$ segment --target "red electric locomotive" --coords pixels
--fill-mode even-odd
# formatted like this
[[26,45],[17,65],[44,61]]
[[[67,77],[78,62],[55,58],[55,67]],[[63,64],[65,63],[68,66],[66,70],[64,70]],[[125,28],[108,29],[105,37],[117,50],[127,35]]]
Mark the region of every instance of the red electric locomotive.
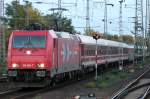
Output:
[[[32,87],[36,86],[45,85],[49,84],[55,81],[55,79],[60,79],[69,75],[77,73],[80,65],[79,60],[80,62],[79,55],[80,55],[79,50],[79,40],[77,37],[64,32],[55,32],[52,30],[44,30],[46,31],[40,30],[42,31],[13,31],[13,32],[10,37],[8,51],[8,75],[9,81],[13,82],[18,83],[24,87],[28,87],[32,86]],[[66,35],[61,35],[64,34]]]

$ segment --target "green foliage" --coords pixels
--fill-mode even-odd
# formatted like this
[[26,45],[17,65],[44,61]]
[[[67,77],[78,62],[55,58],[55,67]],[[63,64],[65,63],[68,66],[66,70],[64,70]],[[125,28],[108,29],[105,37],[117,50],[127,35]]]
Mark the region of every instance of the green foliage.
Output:
[[135,73],[130,71],[133,70],[137,71],[142,70],[140,69],[144,68],[145,65],[149,64],[150,58],[146,58],[145,61],[143,61],[137,64],[131,68],[132,67],[126,68],[125,69],[121,71],[118,69],[113,69],[107,72],[106,72],[103,74],[99,76],[98,75],[98,80],[96,81],[91,81],[85,84],[85,87],[90,88],[107,88],[113,85],[117,82],[125,79],[126,78],[131,76],[131,74]]
[[116,69],[113,70],[107,73],[100,79],[98,81],[99,85],[98,83],[98,87],[103,88],[109,87],[110,86],[114,83],[122,79],[123,78],[127,77],[128,75],[127,71],[120,71]]
[[73,26],[72,25],[72,20],[70,19],[65,18],[67,17],[61,17],[57,14],[59,13],[56,13],[52,14],[44,16],[44,23],[47,29],[53,29],[57,31],[63,31],[71,33],[74,33],[75,31]]
[[113,35],[112,38],[112,40],[117,41],[119,41],[119,36],[117,35]]
[[85,35],[92,36],[92,33],[96,33],[104,36],[101,38],[104,38],[110,40],[122,42],[129,44],[134,44],[134,38],[132,36],[128,35],[121,35],[123,36],[114,35],[106,34],[108,35],[100,33],[96,31],[95,30],[90,28],[90,29],[85,30]]
[[24,5],[22,5],[15,1],[12,1],[11,4],[7,4],[6,7],[6,11],[7,19],[6,21],[8,25],[12,28],[19,29],[24,29],[24,27],[25,27],[27,23],[36,23],[34,22],[38,23],[41,23],[42,21],[40,20],[42,17],[40,13],[37,9],[33,8],[31,3],[27,3]]
[[85,84],[85,87],[90,88],[106,88],[111,86],[118,81],[119,81],[129,76],[129,74],[128,70],[122,71],[117,70],[119,69],[113,69],[110,71],[105,73],[100,76],[99,76],[97,81],[92,81]]
[[6,64],[3,60],[0,60],[0,77],[2,77],[2,74],[6,74],[7,73]]
[[149,64],[150,60],[150,58],[148,57],[146,57],[145,60],[140,62],[141,63],[136,64],[135,68],[136,66],[136,70],[137,69],[141,68],[140,69],[143,68],[144,68],[145,65]]
[[92,36],[92,33],[97,32],[93,29],[89,28],[90,29],[86,29],[84,35],[91,36]]
[[96,88],[96,83],[94,82],[89,82],[85,84],[85,87],[90,88]]
[[106,39],[116,41],[123,42],[129,44],[134,44],[134,38],[132,36],[128,35],[121,35],[123,36],[113,35],[108,34],[106,35],[108,36],[104,35],[104,38],[108,38]]
[[134,44],[134,38],[132,36],[128,35],[123,35],[122,37],[122,41],[129,44]]
[[3,74],[7,74],[7,71],[6,67],[1,67],[0,72],[0,77],[4,76],[3,75]]
[[119,72],[118,69],[114,69],[110,71],[110,74],[114,75],[118,75]]
[[147,50],[149,53],[150,55],[150,37],[146,37],[145,39],[147,48],[149,49]]
[[15,1],[12,1],[11,4],[7,4],[6,7],[6,12],[7,18],[5,19],[5,23],[13,29],[32,29],[30,30],[35,29],[53,29],[57,31],[63,31],[73,33],[75,32],[74,27],[72,25],[72,20],[65,17],[59,16],[58,13],[50,14],[52,15],[47,15],[45,16],[40,13],[37,9],[33,8],[32,4],[28,2],[24,5],[22,5]]

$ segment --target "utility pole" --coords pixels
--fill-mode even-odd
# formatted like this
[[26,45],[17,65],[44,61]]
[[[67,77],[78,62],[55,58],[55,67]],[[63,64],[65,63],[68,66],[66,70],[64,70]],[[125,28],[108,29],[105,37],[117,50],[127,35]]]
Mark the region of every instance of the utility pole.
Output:
[[[62,9],[60,8],[63,8],[61,6],[62,0],[58,0],[58,8]],[[61,15],[61,10],[58,10],[59,15]]]
[[[120,36],[119,41],[122,42],[122,36],[123,32],[122,25],[122,6],[123,0],[122,0],[118,2],[120,3],[119,19],[119,34]],[[122,60],[123,54],[123,47],[120,46],[123,44],[120,43],[119,53],[121,57],[120,56],[119,63],[119,70],[122,70],[123,68],[123,58]]]
[[1,59],[4,63],[5,61],[6,55],[6,51],[5,48],[6,50],[5,45],[5,35],[4,30],[5,28],[3,23],[4,15],[4,0],[0,0],[0,61]]
[[[57,14],[59,15],[57,16],[56,23],[58,24],[56,26],[57,26],[57,29],[58,31],[61,31],[61,28],[62,26],[61,26],[62,24],[61,24],[61,17],[62,17],[62,13],[63,11],[67,11],[67,9],[64,8],[62,8],[61,4],[62,5],[62,0],[58,0],[58,8],[51,8],[50,10],[53,11],[54,14],[54,11],[56,11],[57,10]],[[58,25],[58,26],[57,26]]]
[[105,0],[104,3],[105,4],[104,11],[104,35],[107,40],[107,0]]
[[135,17],[135,38],[134,53],[134,61],[138,55],[142,55],[143,59],[144,62],[144,56],[145,58],[144,51],[145,42],[144,39],[144,35],[143,20],[143,0],[136,0],[136,4]]
[[[61,27],[61,22],[62,10],[59,10],[63,7],[61,6],[62,0],[58,0],[58,27],[61,28],[62,26]],[[60,30],[61,30],[61,29],[60,28]]]
[[148,51],[150,55],[150,4],[149,0],[146,0],[146,12],[145,25],[145,35],[147,47],[147,53]]
[[104,0],[104,2],[96,2],[94,3],[104,4],[104,19],[102,20],[104,23],[104,33],[105,39],[107,39],[108,25],[107,26],[108,21],[107,16],[107,6],[112,6],[113,8],[114,4],[110,3],[107,3],[107,0]]
[[86,9],[86,31],[89,31],[90,27],[90,17],[89,8],[90,10],[89,5],[89,0],[87,0]]
[[14,29],[16,30],[18,26],[17,25],[17,17],[18,13],[17,10],[18,4],[18,0],[15,0],[15,11],[14,9],[15,13],[14,11],[15,17],[14,21],[15,19],[14,25],[15,23]]
[[29,23],[29,1],[27,0],[23,0],[23,3],[24,1],[26,5],[25,6],[26,19],[26,24],[28,27]]
[[148,26],[149,24],[148,29],[148,34],[147,32],[148,36],[147,34],[148,38],[148,51],[150,56],[150,1],[148,0],[148,15],[149,19],[148,22],[149,22]]

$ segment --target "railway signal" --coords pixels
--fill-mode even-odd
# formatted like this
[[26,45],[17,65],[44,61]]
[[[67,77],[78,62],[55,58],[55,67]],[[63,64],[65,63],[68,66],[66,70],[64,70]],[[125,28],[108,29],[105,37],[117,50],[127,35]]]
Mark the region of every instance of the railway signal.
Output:
[[95,32],[92,33],[93,39],[97,40],[101,38],[101,35]]
[[95,39],[96,40],[96,44],[95,53],[95,63],[96,61],[95,66],[95,80],[97,80],[97,40],[100,39],[101,37],[101,35],[95,32],[92,33],[93,39]]

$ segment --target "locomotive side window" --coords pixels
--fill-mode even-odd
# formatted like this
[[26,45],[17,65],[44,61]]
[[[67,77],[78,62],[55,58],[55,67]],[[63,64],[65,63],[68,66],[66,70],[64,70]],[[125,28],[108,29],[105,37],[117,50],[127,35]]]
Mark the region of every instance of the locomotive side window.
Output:
[[44,36],[15,36],[13,39],[13,48],[45,48],[46,46],[46,37]]

